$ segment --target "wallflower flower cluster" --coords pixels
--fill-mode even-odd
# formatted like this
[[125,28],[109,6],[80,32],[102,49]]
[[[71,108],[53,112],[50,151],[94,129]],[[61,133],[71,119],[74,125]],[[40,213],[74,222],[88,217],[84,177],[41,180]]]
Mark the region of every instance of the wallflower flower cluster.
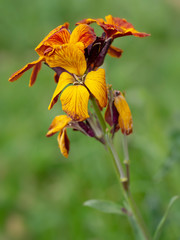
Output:
[[[70,128],[80,131],[86,135],[95,138],[103,143],[105,142],[103,130],[99,122],[95,112],[92,112],[91,108],[88,104],[89,100],[95,101],[100,112],[105,108],[105,112],[104,119],[109,126],[109,133],[113,136],[115,132],[120,129],[122,133],[127,135],[132,133],[132,118],[130,109],[123,94],[119,91],[113,90],[111,85],[106,85],[105,70],[101,67],[104,61],[106,54],[117,58],[121,57],[123,51],[112,45],[114,39],[130,35],[138,37],[144,37],[149,36],[149,34],[138,32],[133,26],[124,19],[113,17],[110,14],[103,19],[85,19],[77,23],[75,29],[71,32],[69,29],[69,23],[65,23],[52,30],[40,43],[35,49],[39,56],[37,60],[29,63],[12,75],[9,79],[10,82],[14,82],[24,74],[28,70],[32,68],[32,73],[30,79],[29,86],[32,86],[35,82],[43,62],[55,72],[54,79],[57,84],[48,108],[50,110],[60,98],[62,109],[66,114],[55,117],[51,124],[47,135],[48,137],[58,133],[58,142],[61,153],[66,157],[68,157],[70,143],[67,134],[67,129]],[[95,23],[101,27],[103,31],[102,36],[96,36],[94,30],[89,24]]]

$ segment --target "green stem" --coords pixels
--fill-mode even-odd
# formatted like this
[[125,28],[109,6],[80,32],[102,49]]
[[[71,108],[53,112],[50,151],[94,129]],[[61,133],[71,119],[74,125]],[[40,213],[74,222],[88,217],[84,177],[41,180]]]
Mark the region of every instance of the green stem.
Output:
[[124,162],[126,169],[126,174],[128,181],[128,187],[129,189],[130,180],[130,176],[129,163],[130,165],[129,159],[128,146],[127,139],[127,135],[123,135],[123,143],[124,155],[125,157]]
[[[136,227],[139,231],[141,235],[141,238],[145,240],[151,240],[151,237],[141,216],[141,215],[136,205],[130,192],[130,190],[127,186],[127,184],[123,184],[124,182],[121,180],[122,185],[123,185],[123,189],[122,187],[124,197],[129,207],[131,212],[132,212],[134,222],[136,225]],[[111,153],[113,153],[113,157],[114,159],[117,158],[117,154],[116,151],[111,149]],[[128,179],[124,176],[124,175],[119,178],[121,179]],[[121,174],[120,170],[119,172],[119,176]],[[117,166],[116,168],[118,170],[119,170]],[[110,144],[110,148],[112,147]],[[118,160],[119,162],[121,161],[119,160]],[[116,163],[116,161],[113,162]]]
[[98,106],[94,97],[91,97],[91,101],[95,112],[97,116],[102,129],[104,134],[106,133],[106,124],[100,111],[99,106]]
[[[123,194],[127,205],[131,212],[133,217],[133,222],[135,223],[136,227],[140,233],[142,239],[145,240],[150,240],[152,239],[141,216],[139,211],[133,199],[129,189],[127,186],[128,180],[125,174],[117,153],[114,148],[112,141],[107,133],[106,128],[106,124],[99,108],[96,102],[95,98],[92,97],[91,99],[93,107],[98,119],[105,137],[106,145],[107,148],[112,158],[118,174],[121,183],[122,189]],[[129,156],[128,152],[127,139],[124,139],[124,143],[125,159],[128,163],[129,165]]]
[[124,175],[124,171],[118,156],[117,152],[116,152],[112,143],[112,141],[106,133],[106,145],[109,152],[115,164],[120,180],[122,183],[126,183],[127,182],[127,178],[125,174]]

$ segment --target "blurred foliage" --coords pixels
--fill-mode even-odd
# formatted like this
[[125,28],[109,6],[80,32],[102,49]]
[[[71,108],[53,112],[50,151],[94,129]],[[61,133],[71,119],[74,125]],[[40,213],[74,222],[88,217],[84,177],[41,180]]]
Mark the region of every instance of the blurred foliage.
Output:
[[[120,1],[70,0],[33,0],[29,1],[17,0],[0,0],[1,11],[0,18],[0,27],[1,31],[0,44],[1,102],[0,135],[0,239],[7,240],[77,240],[114,240],[118,239],[129,240],[134,238],[128,222],[123,216],[107,215],[83,206],[83,202],[89,199],[104,199],[117,202],[121,202],[121,196],[114,169],[105,152],[103,146],[77,132],[68,131],[71,142],[70,156],[68,160],[64,159],[59,151],[55,137],[49,138],[44,137],[53,118],[61,113],[60,102],[51,111],[47,110],[55,85],[52,73],[45,65],[40,73],[36,84],[32,88],[28,88],[30,72],[26,73],[21,79],[12,84],[7,81],[10,75],[28,62],[37,59],[37,55],[33,50],[49,31],[66,21],[70,22],[71,30],[78,20],[89,17],[103,17],[109,14],[120,17],[125,18],[134,25],[137,30],[151,33],[151,37],[144,39],[129,37],[117,39],[113,44],[125,50],[121,59],[113,59],[107,56],[104,66],[106,70],[107,82],[112,83],[114,88],[126,92],[126,97],[132,111],[134,123],[134,132],[129,138],[129,144],[131,163],[131,184],[134,197],[152,233],[162,216],[171,197],[179,194],[180,150],[179,140],[180,136],[180,111],[179,107],[180,97],[179,93],[180,85],[179,76],[180,72],[179,63],[180,49],[179,45],[180,37],[179,25],[180,17],[180,5],[178,0],[135,0]],[[167,240],[173,240],[180,239],[180,231],[179,227],[180,217],[180,204],[178,200],[173,207],[164,228],[160,239]],[[122,157],[121,136],[119,132],[115,138],[115,146]]]

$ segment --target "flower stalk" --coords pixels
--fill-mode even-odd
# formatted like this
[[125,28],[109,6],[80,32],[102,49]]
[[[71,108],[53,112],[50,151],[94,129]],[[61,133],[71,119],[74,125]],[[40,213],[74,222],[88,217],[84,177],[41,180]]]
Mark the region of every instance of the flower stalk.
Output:
[[93,104],[94,110],[96,114],[100,124],[103,130],[105,130],[104,132],[106,140],[105,144],[106,148],[110,154],[111,157],[115,166],[116,171],[119,179],[122,192],[124,197],[125,203],[126,206],[131,213],[133,217],[128,217],[131,223],[132,221],[136,225],[136,229],[138,229],[139,234],[142,240],[150,240],[152,239],[148,231],[143,219],[130,191],[129,182],[129,174],[130,176],[129,167],[129,157],[127,140],[127,136],[125,134],[123,140],[123,145],[125,158],[124,163],[126,167],[126,173],[125,175],[124,170],[118,155],[113,145],[112,139],[110,139],[106,130],[105,129],[106,124],[104,120],[100,110],[95,100],[92,98],[91,100]]

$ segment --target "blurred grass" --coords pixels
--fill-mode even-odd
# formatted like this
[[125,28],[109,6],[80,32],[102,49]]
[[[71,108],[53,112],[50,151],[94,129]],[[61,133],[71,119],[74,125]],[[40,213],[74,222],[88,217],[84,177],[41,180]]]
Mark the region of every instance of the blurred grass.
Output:
[[[46,132],[54,116],[61,113],[60,102],[50,111],[46,110],[56,85],[53,81],[53,73],[45,65],[39,75],[37,82],[33,88],[28,88],[30,72],[26,73],[17,83],[10,84],[7,80],[12,73],[38,57],[33,50],[42,39],[50,30],[66,21],[70,22],[71,30],[78,20],[89,17],[103,17],[109,14],[125,18],[134,25],[137,30],[151,33],[151,37],[144,39],[129,37],[117,39],[114,44],[124,50],[123,58],[119,59],[113,59],[107,56],[105,64],[107,78],[107,82],[112,83],[114,88],[126,92],[126,96],[132,111],[134,123],[134,134],[129,137],[129,144],[131,163],[131,183],[134,196],[152,233],[172,196],[179,194],[180,148],[180,113],[179,104],[180,100],[179,63],[180,50],[179,43],[180,38],[179,23],[180,3],[175,0],[158,1],[136,0],[120,1],[68,0],[64,1],[54,0],[34,0],[30,1],[15,0],[0,0],[1,9],[0,22],[1,33],[0,44],[1,102],[0,167],[0,239],[7,240],[36,240],[80,239],[95,240],[121,239],[126,240],[134,239],[129,224],[125,218],[112,215],[107,215],[82,206],[83,202],[92,198],[120,201],[121,197],[113,167],[101,145],[77,132],[68,131],[71,142],[71,149],[69,159],[64,159],[59,152],[56,137],[50,138],[45,137]],[[161,239],[166,240],[175,240],[180,238],[179,224],[180,220],[180,203],[177,202],[173,207],[168,221],[164,229]],[[115,139],[115,146],[122,157],[121,137],[119,133]]]

